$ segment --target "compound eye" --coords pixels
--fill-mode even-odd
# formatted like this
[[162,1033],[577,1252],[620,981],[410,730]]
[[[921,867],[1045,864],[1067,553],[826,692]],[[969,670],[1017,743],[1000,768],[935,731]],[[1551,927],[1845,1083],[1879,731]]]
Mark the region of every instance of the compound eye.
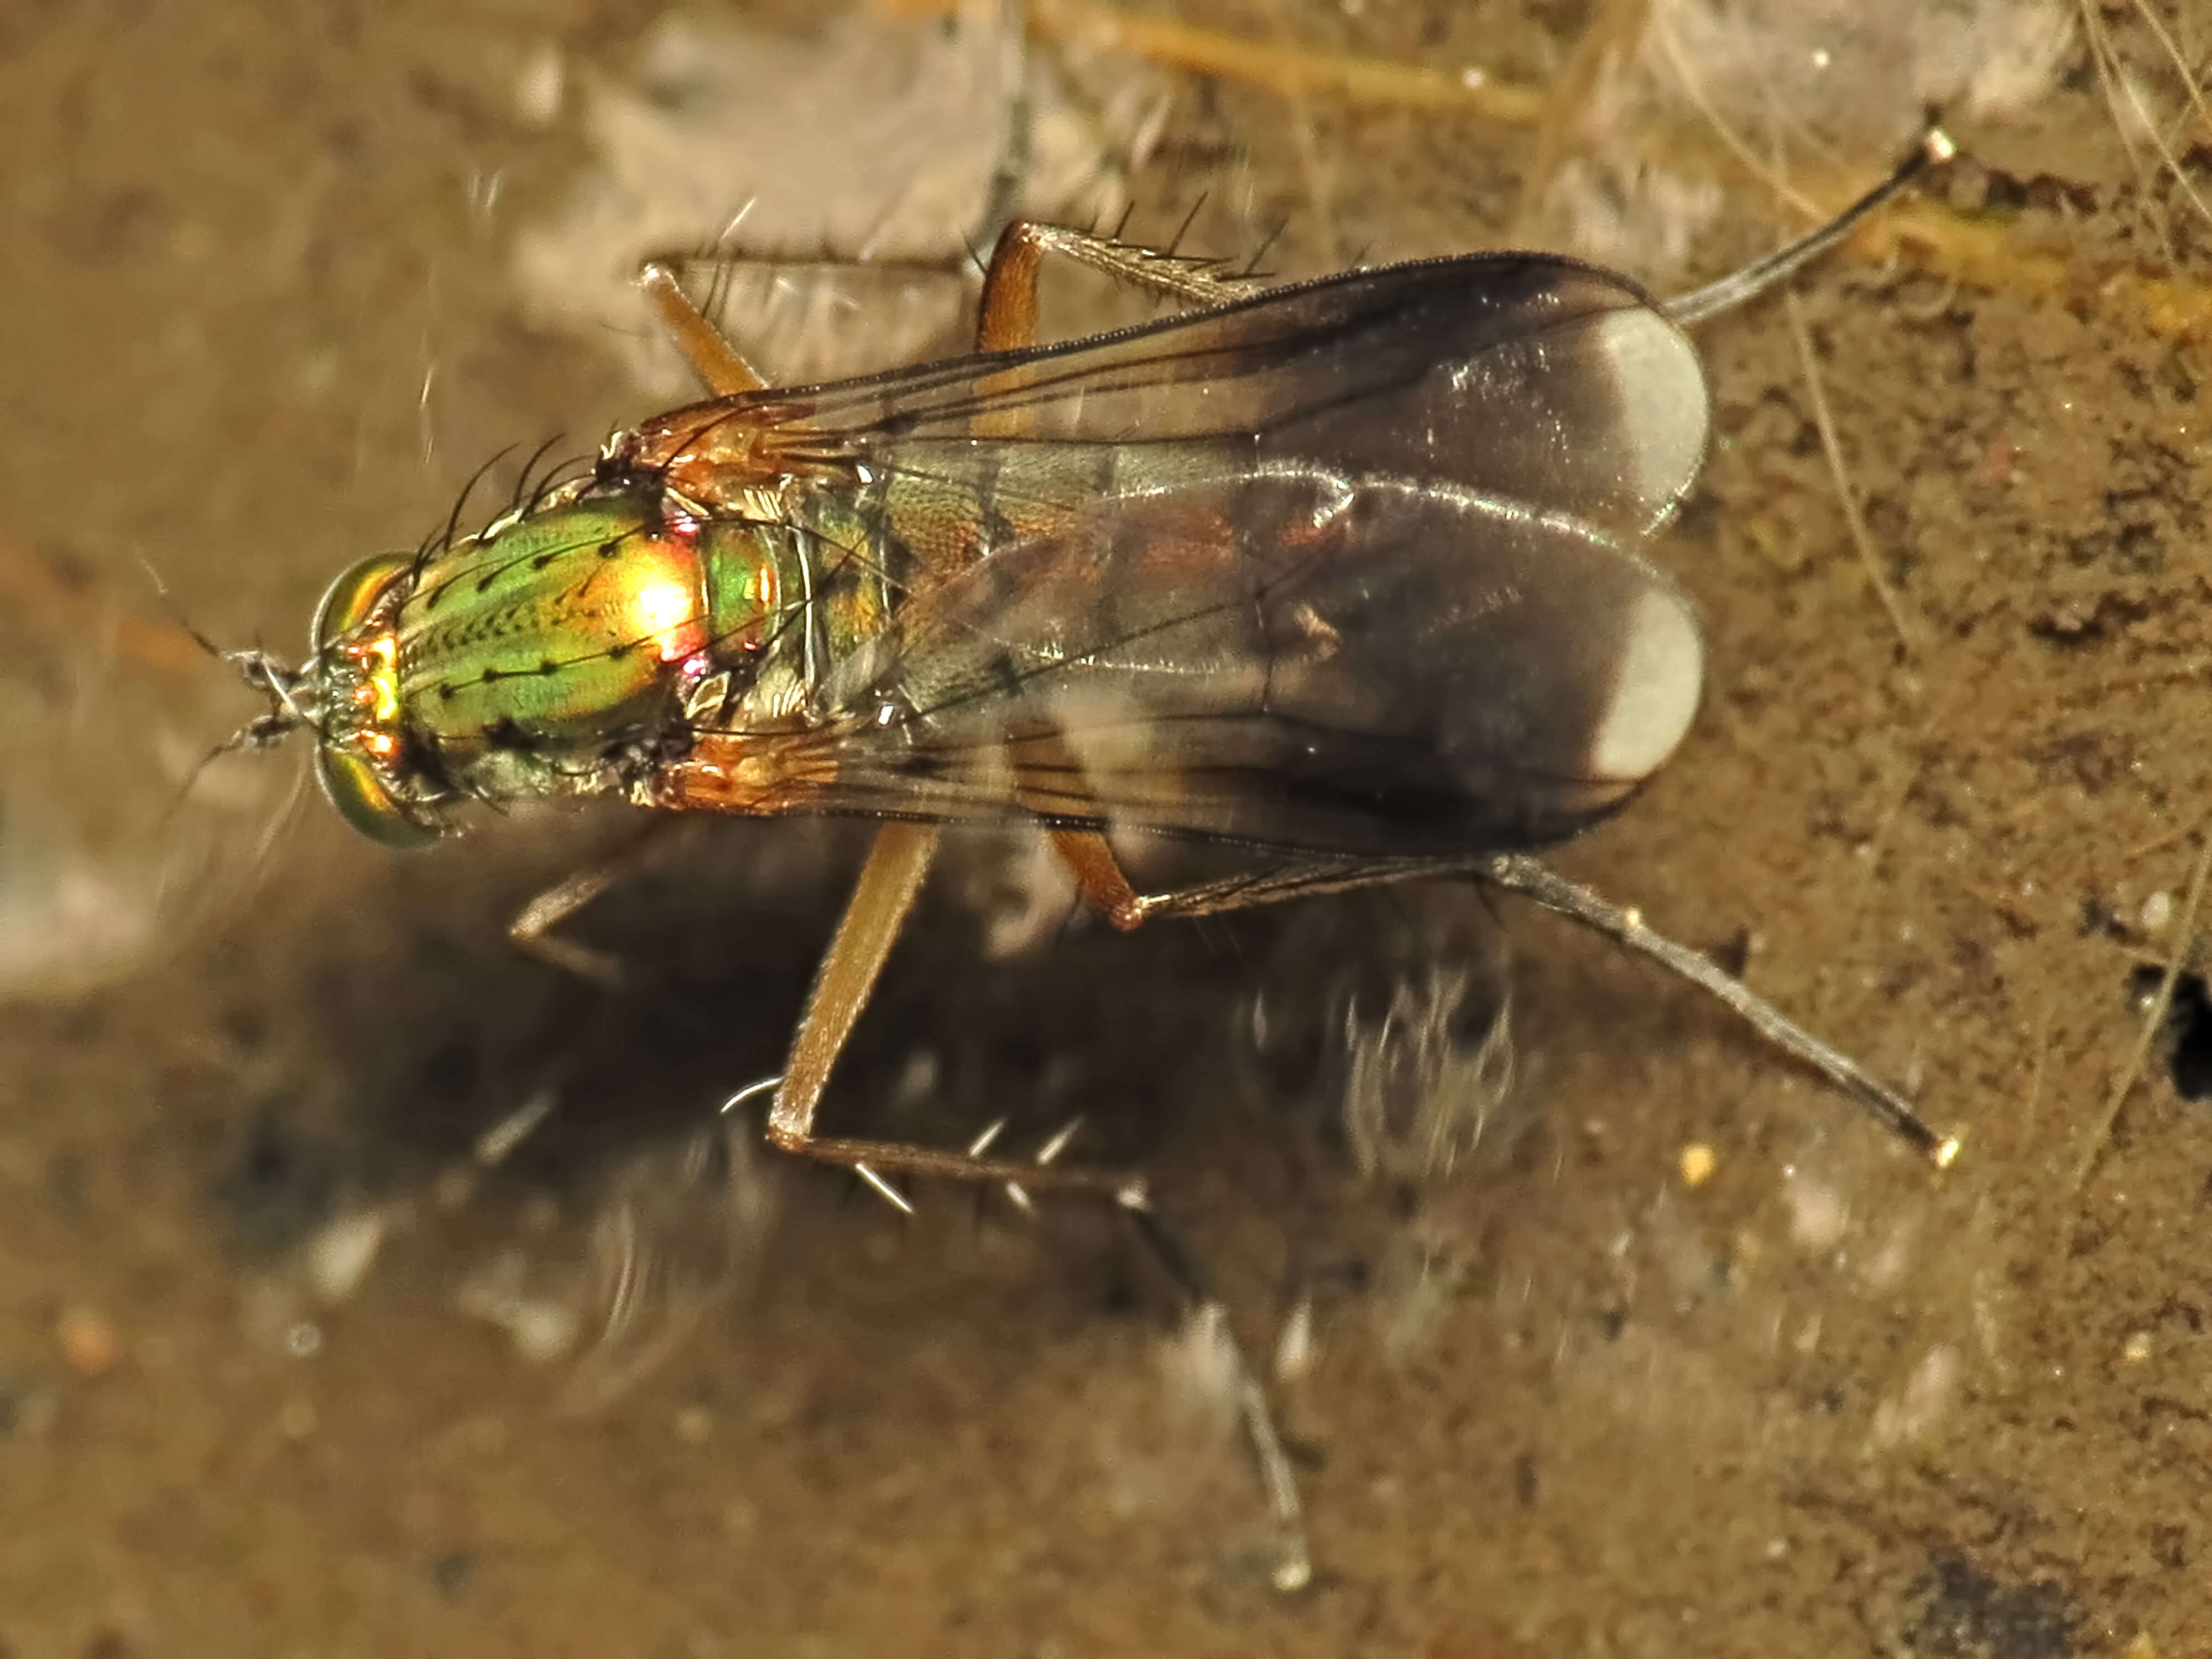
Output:
[[316,771],[321,787],[335,808],[356,830],[385,845],[402,848],[421,847],[439,838],[438,828],[411,815],[395,797],[381,775],[365,757],[348,747],[325,744],[316,750]]
[[413,570],[415,556],[404,553],[390,553],[367,559],[349,568],[334,581],[318,605],[312,628],[311,647],[318,651],[344,635],[367,618],[394,580]]

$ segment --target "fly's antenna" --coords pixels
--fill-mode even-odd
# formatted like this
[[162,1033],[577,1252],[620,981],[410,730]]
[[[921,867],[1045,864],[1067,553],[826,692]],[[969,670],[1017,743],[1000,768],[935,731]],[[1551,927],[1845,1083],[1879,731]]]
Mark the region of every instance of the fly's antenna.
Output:
[[1949,161],[1957,154],[1957,144],[1940,125],[1931,125],[1925,129],[1911,153],[1898,164],[1888,177],[1828,222],[1802,239],[1728,276],[1662,304],[1658,308],[1674,323],[1687,326],[1741,305],[1790,276],[1838,245],[1869,216],[1908,188],[1930,167]]
[[173,625],[206,655],[238,671],[249,687],[269,699],[270,708],[204,758],[191,775],[194,781],[207,763],[224,754],[271,745],[296,727],[317,724],[304,702],[307,676],[261,648],[226,649],[216,645],[182,611],[158,570],[149,562],[140,560]]
[[250,688],[268,700],[269,708],[200,757],[179,784],[161,820],[165,827],[171,823],[209,766],[227,754],[274,746],[297,727],[316,726],[307,690],[307,676],[260,648],[226,649],[216,645],[184,613],[156,567],[142,558],[140,562],[175,629],[191,641],[203,653],[237,671]]
[[307,675],[259,647],[214,652],[217,657],[238,672],[247,685],[268,698],[270,707],[209,754],[208,762],[227,753],[270,747],[300,727],[319,729],[315,712],[310,706]]
[[209,657],[228,662],[233,654],[216,646],[188,617],[176,600],[165,580],[154,564],[142,556],[138,562],[154,587],[156,595],[173,626]]
[[[218,648],[187,624],[182,624],[208,653],[235,669],[250,687],[268,698],[270,706],[225,740],[205,751],[178,785],[161,819],[165,830],[172,824],[210,766],[228,754],[276,747],[295,729],[316,726],[306,698],[306,676],[260,648],[228,650]],[[255,863],[265,854],[271,838],[264,836]],[[279,821],[289,815],[289,804],[279,813]]]

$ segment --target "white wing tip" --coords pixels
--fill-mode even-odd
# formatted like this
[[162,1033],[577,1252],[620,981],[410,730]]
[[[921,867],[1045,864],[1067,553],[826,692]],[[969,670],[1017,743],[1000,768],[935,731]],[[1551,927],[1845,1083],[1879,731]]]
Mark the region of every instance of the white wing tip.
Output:
[[1600,343],[1620,407],[1623,483],[1636,498],[1667,513],[1691,487],[1702,466],[1708,441],[1711,407],[1703,368],[1692,342],[1657,309],[1626,308],[1612,314],[1600,325]]
[[1611,702],[1594,732],[1589,751],[1589,768],[1598,778],[1625,781],[1641,780],[1656,771],[1679,746],[1695,714],[1702,685],[1703,644],[1697,622],[1681,599],[1674,592],[1656,586],[1641,598],[1625,625]]

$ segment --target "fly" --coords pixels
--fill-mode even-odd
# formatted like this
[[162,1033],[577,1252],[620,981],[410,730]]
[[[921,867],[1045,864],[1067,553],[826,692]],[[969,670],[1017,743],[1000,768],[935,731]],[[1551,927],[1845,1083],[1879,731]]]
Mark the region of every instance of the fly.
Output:
[[[1005,232],[985,272],[975,355],[813,387],[769,387],[657,263],[641,276],[647,299],[712,396],[615,434],[587,474],[541,489],[479,532],[357,563],[328,590],[299,669],[258,651],[229,653],[270,708],[233,742],[254,747],[306,727],[325,792],[349,823],[387,845],[416,845],[460,829],[469,804],[616,795],[653,813],[859,814],[884,822],[817,975],[767,1116],[775,1146],[859,1171],[1105,1193],[1127,1209],[1195,1297],[1204,1282],[1129,1174],[908,1145],[816,1133],[823,1091],[949,824],[1018,820],[1042,824],[1088,904],[1121,927],[1421,878],[1456,875],[1520,894],[1625,944],[1716,996],[1941,1166],[1955,1152],[1894,1091],[1695,953],[1533,858],[1620,811],[1675,751],[1702,690],[1703,636],[1687,596],[1639,553],[1692,489],[1709,442],[1709,391],[1685,329],[1792,274],[1953,149],[1934,129],[1891,178],[1821,230],[1726,280],[1665,303],[1620,276],[1559,256],[1497,252],[1414,262],[1275,288],[1112,240],[1025,222]],[[1183,309],[1162,321],[1063,343],[1036,344],[1038,269],[1048,254],[1158,293]],[[1252,872],[1164,893],[1135,891],[1108,837],[1129,830],[1243,845],[1261,856]],[[517,919],[517,939],[574,967],[599,964],[550,931],[620,876],[620,858],[563,882]],[[1306,1560],[1294,1488],[1255,1384],[1239,1389],[1285,1540],[1279,1581],[1303,1582]]]

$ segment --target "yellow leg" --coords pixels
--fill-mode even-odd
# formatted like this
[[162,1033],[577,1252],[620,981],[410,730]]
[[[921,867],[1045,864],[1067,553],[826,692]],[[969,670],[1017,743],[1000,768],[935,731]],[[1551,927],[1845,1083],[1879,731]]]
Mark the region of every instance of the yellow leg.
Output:
[[732,396],[764,388],[765,381],[684,293],[672,271],[666,265],[653,261],[642,267],[638,280],[648,304],[681,354],[708,390],[717,396]]
[[1145,900],[1134,891],[1103,834],[1093,831],[1055,830],[1051,833],[1054,850],[1075,878],[1081,899],[1121,932],[1132,930],[1145,920]]
[[[1192,1304],[1194,1316],[1218,1334],[1232,1366],[1237,1408],[1244,1423],[1278,1534],[1277,1587],[1287,1591],[1303,1588],[1312,1573],[1295,1478],[1258,1379],[1229,1330],[1226,1310],[1212,1292],[1194,1256],[1152,1207],[1142,1178],[1132,1173],[1059,1165],[1049,1161],[1060,1141],[1035,1163],[990,1158],[977,1150],[941,1150],[872,1139],[817,1136],[813,1126],[830,1074],[865,1006],[921,888],[940,839],[937,825],[892,822],[881,829],[819,969],[769,1111],[766,1137],[778,1149],[852,1169],[903,1206],[880,1178],[890,1173],[1004,1184],[1017,1196],[1047,1191],[1086,1191],[1108,1197],[1124,1212]],[[1042,253],[1054,250],[1200,306],[1231,299],[1238,289],[1194,264],[1049,227],[1016,223],[1001,238],[986,276],[977,332],[981,350],[1016,349],[1033,343],[1036,323],[1036,280]],[[721,396],[757,388],[763,382],[683,294],[670,273],[656,264],[643,276],[648,299],[702,381]],[[1101,834],[1067,830],[1054,836],[1090,902],[1124,927],[1141,920],[1140,902]],[[586,874],[556,892],[580,895],[556,913],[563,915],[601,890]],[[979,427],[977,437],[1018,437],[1020,433]]]
[[1015,1185],[1024,1190],[1078,1189],[1113,1194],[1127,1204],[1142,1204],[1142,1182],[1127,1174],[986,1158],[964,1151],[919,1147],[896,1142],[817,1136],[813,1125],[830,1073],[870,996],[885,960],[914,903],[940,838],[937,826],[893,822],[881,830],[819,969],[769,1115],[767,1138],[779,1149],[877,1176],[896,1173]]
[[556,936],[552,930],[645,864],[653,846],[677,824],[673,816],[651,817],[639,831],[609,853],[532,899],[508,926],[509,938],[520,948],[544,961],[610,988],[619,986],[623,973],[620,963],[613,956]]
[[1048,253],[1164,296],[1190,309],[1218,306],[1273,285],[1267,281],[1219,275],[1212,261],[1185,257],[1049,224],[1016,220],[1001,234],[987,268],[979,313],[977,349],[988,352],[1020,349],[1036,343],[1038,280],[1044,256]]

